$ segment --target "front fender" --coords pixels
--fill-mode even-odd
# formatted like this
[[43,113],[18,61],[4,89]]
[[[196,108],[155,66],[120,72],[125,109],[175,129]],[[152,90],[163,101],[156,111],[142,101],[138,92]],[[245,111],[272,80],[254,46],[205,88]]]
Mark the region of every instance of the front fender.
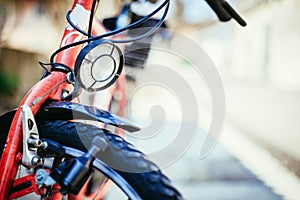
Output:
[[44,104],[39,111],[36,116],[37,121],[42,120],[63,120],[82,119],[98,121],[103,123],[117,127],[130,132],[135,132],[140,130],[140,127],[133,123],[125,119],[111,113],[107,111],[99,109],[93,106],[89,106],[71,102],[49,102]]

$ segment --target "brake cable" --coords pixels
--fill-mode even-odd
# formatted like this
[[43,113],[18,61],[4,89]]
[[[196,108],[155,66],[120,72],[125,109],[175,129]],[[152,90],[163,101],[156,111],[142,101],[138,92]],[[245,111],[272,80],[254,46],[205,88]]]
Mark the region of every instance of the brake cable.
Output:
[[[50,63],[54,63],[54,59],[57,54],[69,48],[89,42],[97,40],[126,31],[126,30],[134,28],[147,21],[153,16],[159,12],[162,8],[166,6],[163,17],[161,19],[158,23],[158,24],[162,23],[167,14],[169,6],[170,0],[165,0],[159,7],[149,14],[145,16],[139,20],[126,26],[122,28],[111,31],[98,36],[91,36],[90,38],[76,42],[73,43],[62,47],[57,50],[51,55],[50,59]],[[143,37],[138,36],[138,37],[127,40],[124,40],[124,43],[126,43],[138,40],[151,34],[157,29],[156,25],[154,29],[150,29],[148,34],[144,34],[142,35]],[[115,42],[121,43],[121,40],[117,41]],[[75,24],[73,23],[72,22],[71,26]]]

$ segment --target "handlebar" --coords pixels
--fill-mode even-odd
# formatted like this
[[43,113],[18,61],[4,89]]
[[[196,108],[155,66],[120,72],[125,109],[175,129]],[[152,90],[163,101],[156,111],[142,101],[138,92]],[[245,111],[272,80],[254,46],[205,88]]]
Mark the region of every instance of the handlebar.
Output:
[[208,4],[214,11],[217,15],[221,22],[226,22],[233,18],[234,19],[242,26],[245,27],[247,24],[243,18],[239,15],[227,1],[223,0],[206,0],[206,1]]

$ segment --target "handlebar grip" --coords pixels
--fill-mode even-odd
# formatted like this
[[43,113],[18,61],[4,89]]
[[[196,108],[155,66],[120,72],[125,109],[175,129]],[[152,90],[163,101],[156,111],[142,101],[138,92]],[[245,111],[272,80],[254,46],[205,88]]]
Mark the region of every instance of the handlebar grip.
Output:
[[231,16],[222,5],[220,1],[218,0],[206,0],[206,1],[209,5],[214,11],[217,15],[220,21],[225,22],[229,21],[232,17]]
[[230,15],[234,19],[242,26],[245,27],[247,24],[245,20],[237,13],[227,1],[223,1],[222,4],[225,9]]

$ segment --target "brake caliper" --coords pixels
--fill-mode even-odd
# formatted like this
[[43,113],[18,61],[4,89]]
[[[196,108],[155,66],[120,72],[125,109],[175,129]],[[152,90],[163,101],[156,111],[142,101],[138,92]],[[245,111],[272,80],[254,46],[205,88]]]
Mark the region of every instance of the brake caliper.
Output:
[[22,116],[23,136],[23,149],[22,164],[26,167],[30,169],[40,165],[42,161],[40,157],[37,154],[37,152],[38,148],[42,148],[46,145],[39,139],[39,135],[37,125],[35,121],[34,116],[29,106],[24,105],[23,107],[22,105]]

